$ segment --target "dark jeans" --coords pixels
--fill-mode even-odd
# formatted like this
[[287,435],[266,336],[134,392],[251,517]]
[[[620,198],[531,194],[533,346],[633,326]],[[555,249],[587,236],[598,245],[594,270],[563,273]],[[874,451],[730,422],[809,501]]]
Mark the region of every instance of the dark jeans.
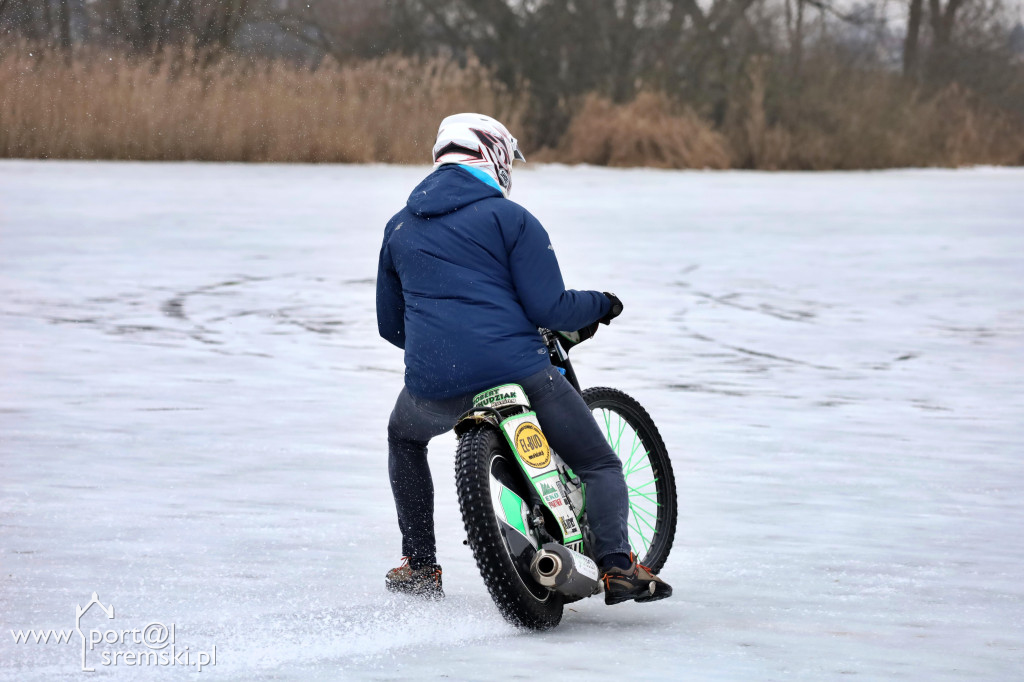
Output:
[[[516,382],[524,388],[550,445],[585,483],[588,520],[594,536],[594,554],[599,563],[607,554],[630,554],[627,530],[628,500],[621,462],[610,447],[583,399],[553,366]],[[472,406],[472,394],[443,400],[429,400],[415,397],[404,388],[398,397],[388,425],[389,473],[403,539],[402,550],[414,566],[436,562],[433,516],[433,487],[427,460],[427,444],[430,439],[451,429],[459,417]]]

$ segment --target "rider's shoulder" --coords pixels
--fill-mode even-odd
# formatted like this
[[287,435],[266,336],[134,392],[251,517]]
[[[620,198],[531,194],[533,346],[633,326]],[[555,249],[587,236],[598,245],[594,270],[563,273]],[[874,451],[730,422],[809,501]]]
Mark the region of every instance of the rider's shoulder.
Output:
[[510,224],[518,225],[533,224],[541,225],[536,217],[527,209],[520,204],[510,199],[501,197],[493,197],[486,200],[500,218],[507,219]]
[[388,220],[385,226],[385,234],[388,234],[392,232],[406,221],[413,217],[413,215],[407,207],[403,207]]

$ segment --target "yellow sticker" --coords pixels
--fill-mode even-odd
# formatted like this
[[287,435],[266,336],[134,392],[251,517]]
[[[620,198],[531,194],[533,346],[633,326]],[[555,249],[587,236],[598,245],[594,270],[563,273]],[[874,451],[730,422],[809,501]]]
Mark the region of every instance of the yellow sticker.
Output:
[[551,452],[545,437],[539,428],[531,422],[525,422],[516,429],[515,440],[519,454],[528,465],[534,468],[544,468],[549,464],[551,457]]

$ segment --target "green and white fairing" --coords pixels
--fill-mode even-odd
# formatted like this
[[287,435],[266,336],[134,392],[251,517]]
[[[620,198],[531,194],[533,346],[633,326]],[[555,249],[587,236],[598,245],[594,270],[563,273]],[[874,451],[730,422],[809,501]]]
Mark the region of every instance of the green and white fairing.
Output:
[[[480,393],[474,399],[474,407],[486,407],[497,408],[519,406],[528,410],[503,419],[499,425],[526,476],[530,480],[542,502],[559,524],[563,544],[577,551],[581,551],[583,535],[578,521],[584,510],[584,491],[571,471],[552,450],[541,429],[535,412],[531,410],[525,391],[517,384],[505,384]],[[503,486],[492,489],[492,501],[496,515],[514,529],[529,537],[527,520],[530,506],[514,492]]]

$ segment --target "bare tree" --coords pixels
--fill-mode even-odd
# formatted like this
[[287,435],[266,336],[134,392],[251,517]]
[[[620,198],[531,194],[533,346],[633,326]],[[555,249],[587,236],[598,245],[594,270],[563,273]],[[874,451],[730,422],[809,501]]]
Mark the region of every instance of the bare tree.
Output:
[[[805,0],[785,0],[785,10],[788,39],[791,55],[792,73],[794,80],[800,80],[803,60],[804,32],[804,16]],[[796,6],[794,11],[792,4]]]
[[907,29],[903,50],[903,73],[905,77],[910,77],[916,74],[919,60],[920,31],[923,17],[923,0],[910,0]]
[[399,49],[414,53],[444,52],[458,56],[474,53],[511,87],[528,82],[535,108],[532,118],[541,142],[550,143],[560,135],[568,118],[566,106],[574,96],[595,91],[619,102],[633,98],[638,85],[691,94],[713,92],[710,98],[720,104],[757,42],[748,14],[753,5],[766,0],[713,0],[709,3],[695,0],[451,0],[392,1],[392,20],[406,28]]
[[134,53],[157,52],[166,46],[193,43],[200,47],[226,48],[230,46],[249,13],[250,0],[96,0],[92,11],[96,14],[107,38],[127,44]]
[[66,55],[70,54],[72,47],[71,22],[71,10],[69,0],[58,0],[57,9],[57,24],[59,40],[59,45]]
[[947,0],[945,7],[941,5],[942,0],[928,0],[929,15],[932,41],[928,66],[929,74],[933,77],[943,72],[952,58],[953,37],[958,13],[969,0]]
[[242,24],[249,12],[250,0],[207,0],[195,3],[193,30],[199,46],[215,46],[219,48],[227,48],[232,44]]
[[283,0],[262,0],[253,9],[253,16],[260,20],[271,21],[293,38],[304,43],[318,54],[330,55],[339,61],[379,56],[393,48],[394,27],[391,22],[392,13],[388,0],[306,0],[302,2]]
[[0,0],[0,30],[7,32],[15,32],[31,40],[40,41],[48,45],[69,52],[72,45],[71,19],[73,3],[69,0]]

